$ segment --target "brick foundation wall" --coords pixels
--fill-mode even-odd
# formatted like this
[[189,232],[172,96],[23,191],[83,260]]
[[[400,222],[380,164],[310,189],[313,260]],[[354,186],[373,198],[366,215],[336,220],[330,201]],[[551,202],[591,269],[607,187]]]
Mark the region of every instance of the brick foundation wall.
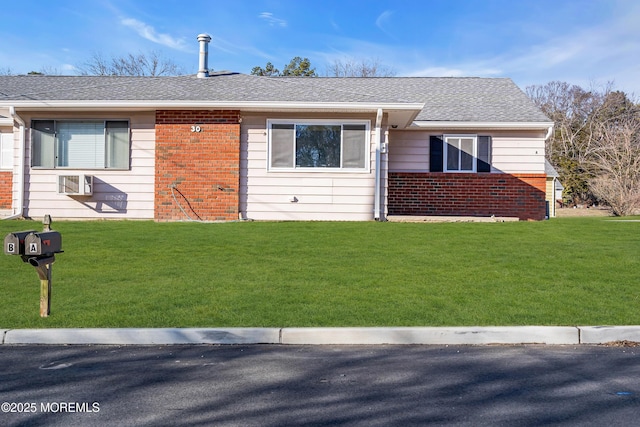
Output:
[[457,173],[389,173],[388,208],[388,215],[449,216],[498,216],[517,217],[522,220],[541,220],[545,218],[546,209],[545,196],[546,174],[513,174],[479,173],[475,174]]
[[[156,138],[155,189],[155,220],[162,221],[197,219],[206,221],[238,219],[239,192],[240,144],[240,120],[239,111],[195,111],[168,110],[156,112],[155,134]],[[192,132],[192,126],[198,126],[200,131]],[[186,213],[181,212],[180,205]]]
[[13,172],[0,172],[0,209],[12,209],[12,184]]

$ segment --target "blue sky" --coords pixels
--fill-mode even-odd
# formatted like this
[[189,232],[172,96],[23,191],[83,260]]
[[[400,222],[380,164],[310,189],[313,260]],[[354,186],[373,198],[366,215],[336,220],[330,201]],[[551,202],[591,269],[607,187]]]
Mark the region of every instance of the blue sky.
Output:
[[8,70],[15,74],[49,69],[62,74],[77,74],[75,67],[89,59],[96,52],[108,57],[155,50],[181,66],[186,74],[196,73],[198,64],[198,33],[207,33],[212,36],[209,64],[212,69],[249,73],[253,67],[271,62],[280,69],[295,56],[308,57],[322,76],[334,61],[374,60],[395,71],[397,76],[457,76],[510,77],[521,87],[558,80],[587,87],[613,82],[616,89],[640,96],[640,0],[371,0],[365,1],[337,0],[307,1],[302,0],[148,1],[126,0],[14,0],[3,2],[0,30],[0,72]]

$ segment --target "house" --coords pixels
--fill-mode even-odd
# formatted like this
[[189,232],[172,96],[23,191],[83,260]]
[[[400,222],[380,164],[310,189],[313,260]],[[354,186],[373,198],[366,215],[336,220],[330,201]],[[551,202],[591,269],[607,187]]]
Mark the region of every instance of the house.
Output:
[[564,188],[559,179],[559,174],[549,161],[545,159],[545,172],[547,176],[546,196],[547,212],[547,218],[556,217],[556,208],[558,203],[562,205],[563,193]]
[[6,217],[103,218],[154,219],[158,221],[203,220],[383,220],[392,215],[514,216],[523,220],[542,220],[546,213],[545,139],[551,134],[552,123],[509,78],[310,78],[264,77],[228,72],[208,73],[207,37],[200,35],[200,69],[197,75],[167,77],[65,76],[0,76],[0,213]]

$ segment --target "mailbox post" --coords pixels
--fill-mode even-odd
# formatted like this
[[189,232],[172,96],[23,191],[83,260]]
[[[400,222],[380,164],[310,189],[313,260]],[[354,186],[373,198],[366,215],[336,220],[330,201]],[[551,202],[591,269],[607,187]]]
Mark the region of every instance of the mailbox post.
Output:
[[55,253],[62,253],[62,240],[59,232],[50,230],[51,218],[47,214],[44,221],[44,232],[36,232],[32,230],[10,233],[4,238],[4,248],[5,254],[12,255],[20,255],[23,261],[30,264],[35,268],[41,282],[40,305],[40,317],[46,317],[50,314],[51,292],[51,276],[52,265],[55,261]]

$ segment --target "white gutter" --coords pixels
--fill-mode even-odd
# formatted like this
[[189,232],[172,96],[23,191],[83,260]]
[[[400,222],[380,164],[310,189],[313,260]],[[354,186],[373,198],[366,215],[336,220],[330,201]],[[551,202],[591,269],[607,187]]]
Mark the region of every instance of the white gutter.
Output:
[[550,126],[554,126],[552,122],[475,122],[453,121],[414,121],[412,125],[408,128],[421,129],[543,129],[548,130]]
[[552,125],[553,126],[549,126],[547,133],[545,137],[545,142],[550,138],[553,132],[554,126]]
[[[9,112],[13,120],[20,125],[19,137],[20,151],[19,170],[18,174],[19,178],[18,183],[18,199],[19,203],[18,208],[18,212],[3,219],[17,219],[22,217],[24,210],[25,176],[25,153],[26,155],[25,128],[26,125],[24,121],[16,112],[14,106],[9,106]],[[14,172],[14,178],[16,175]]]
[[382,108],[378,108],[377,112],[374,136],[375,147],[376,151],[375,158],[375,185],[374,198],[375,196],[374,205],[374,220],[381,220],[381,199],[381,139],[382,136],[381,131],[383,112]]
[[[164,100],[132,100],[68,101],[53,100],[49,101],[17,101],[12,104],[19,106],[21,110],[37,110],[54,108],[60,110],[67,108],[72,109],[80,108],[85,109],[99,109],[103,111],[111,109],[150,109],[173,108],[179,109],[185,108],[222,109],[243,109],[257,111],[277,109],[288,110],[336,110],[369,112],[375,111],[382,106],[385,110],[406,111],[416,114],[424,107],[424,103],[370,103],[348,102],[299,102],[277,101],[214,101],[174,100],[170,101]],[[0,106],[4,105],[0,101]]]

